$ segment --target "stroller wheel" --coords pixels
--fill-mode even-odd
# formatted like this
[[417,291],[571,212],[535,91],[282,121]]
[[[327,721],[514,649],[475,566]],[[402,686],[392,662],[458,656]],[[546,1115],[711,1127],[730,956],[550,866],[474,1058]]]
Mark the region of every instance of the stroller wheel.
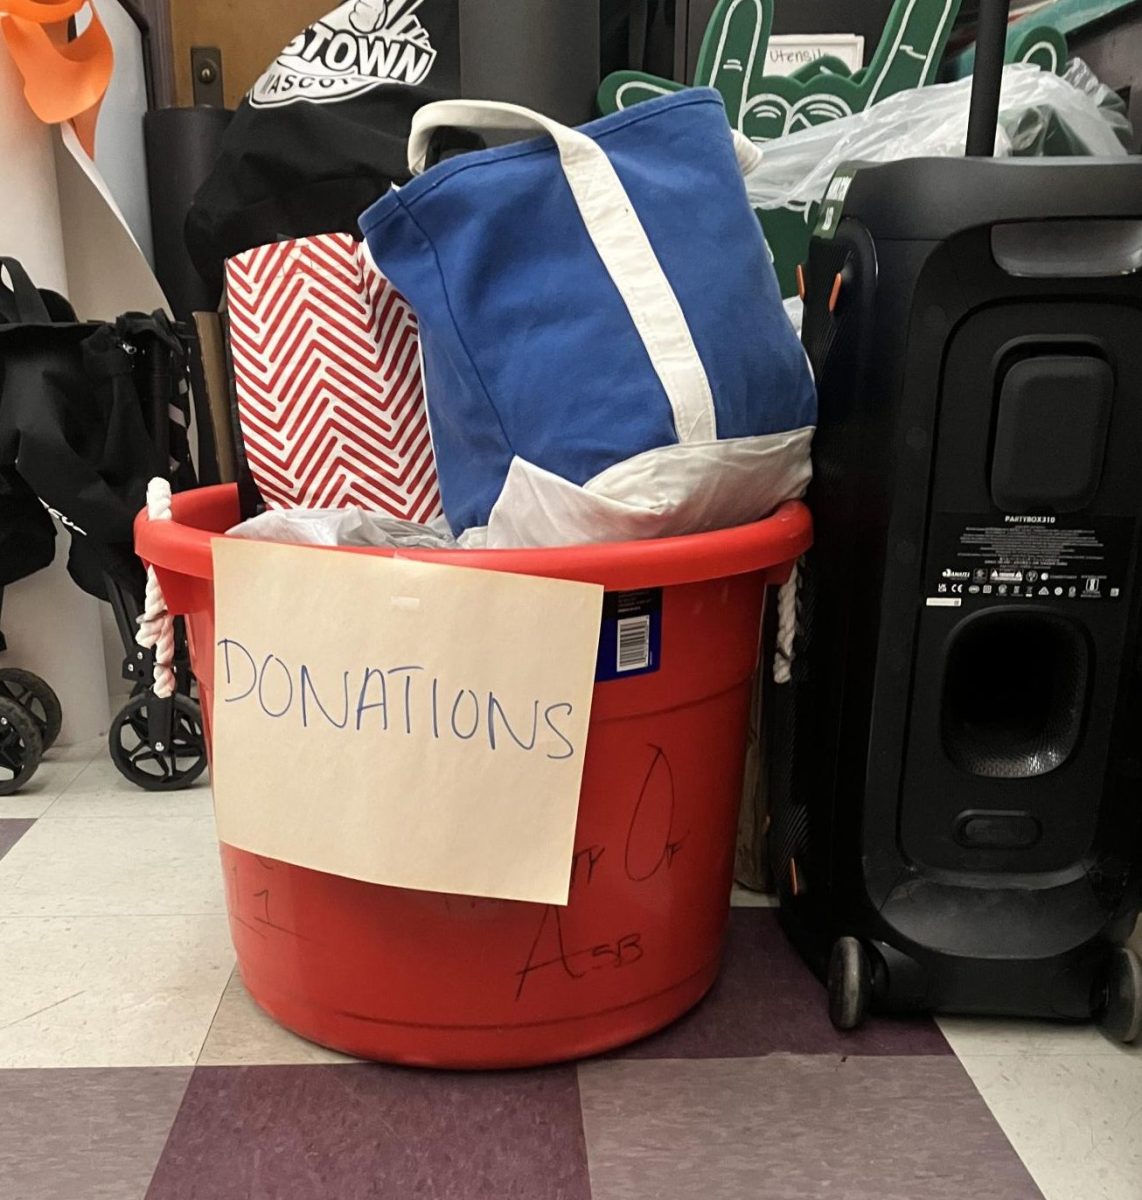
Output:
[[39,730],[44,751],[50,749],[58,737],[62,723],[62,709],[58,696],[46,681],[30,671],[14,668],[0,668],[0,697],[13,700],[31,715]]
[[42,758],[43,744],[36,722],[30,714],[14,700],[0,697],[0,795],[10,794],[18,790],[34,773]]
[[109,734],[110,757],[122,775],[137,786],[150,791],[169,791],[189,787],[205,770],[207,761],[200,705],[180,692],[170,698],[171,714],[169,743],[153,744],[151,739],[149,706],[161,703],[149,692],[132,698],[114,719]]

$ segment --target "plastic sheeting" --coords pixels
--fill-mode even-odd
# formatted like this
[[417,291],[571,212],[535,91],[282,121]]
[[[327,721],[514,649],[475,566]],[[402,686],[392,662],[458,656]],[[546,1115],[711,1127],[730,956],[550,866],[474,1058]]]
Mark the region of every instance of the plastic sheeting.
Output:
[[813,430],[809,428],[784,434],[659,449],[627,460],[580,487],[516,457],[487,526],[466,530],[457,542],[442,516],[425,526],[357,508],[312,510],[292,509],[269,510],[229,530],[230,535],[248,539],[331,546],[375,546],[401,548],[519,548],[636,540],[696,533],[743,524],[763,518],[785,500],[802,497],[811,478],[809,455]]
[[[845,163],[894,161],[914,157],[955,157],[964,155],[972,81],[968,80],[900,93],[854,116],[819,125],[765,144],[762,162],[746,176],[747,190],[755,207],[763,209],[807,206],[821,199],[838,168]],[[1005,68],[996,149],[998,156],[1071,153],[1106,156],[1125,155],[1130,126],[1116,97],[1077,59],[1062,78],[1031,65],[1017,64]]]

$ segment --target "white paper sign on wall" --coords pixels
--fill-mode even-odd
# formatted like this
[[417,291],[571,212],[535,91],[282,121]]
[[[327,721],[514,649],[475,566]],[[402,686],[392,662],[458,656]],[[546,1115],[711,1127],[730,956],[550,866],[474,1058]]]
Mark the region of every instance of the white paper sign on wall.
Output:
[[837,34],[833,35],[781,35],[770,37],[766,74],[776,76],[788,76],[823,57],[828,56],[839,58],[854,73],[864,65],[865,38],[859,35]]
[[604,592],[600,586],[321,549],[218,539],[214,543],[216,633],[213,717],[214,794],[220,840],[261,855],[351,878],[414,889],[566,904]]

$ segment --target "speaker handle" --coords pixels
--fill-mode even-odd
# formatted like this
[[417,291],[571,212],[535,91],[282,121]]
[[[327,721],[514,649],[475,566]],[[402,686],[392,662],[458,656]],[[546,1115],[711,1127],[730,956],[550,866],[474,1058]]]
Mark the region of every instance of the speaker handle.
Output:
[[976,50],[966,150],[968,157],[993,157],[998,120],[1010,6],[1010,0],[981,0],[978,22]]

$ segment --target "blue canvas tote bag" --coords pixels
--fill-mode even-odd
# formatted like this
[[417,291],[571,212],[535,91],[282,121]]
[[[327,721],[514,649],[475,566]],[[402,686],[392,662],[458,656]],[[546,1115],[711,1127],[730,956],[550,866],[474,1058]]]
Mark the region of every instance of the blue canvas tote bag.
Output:
[[[514,462],[585,489],[617,465],[665,447],[702,447],[810,429],[798,451],[806,461],[815,412],[815,391],[804,353],[782,306],[772,262],[745,190],[742,171],[755,165],[761,152],[730,129],[719,93],[699,88],[637,106],[573,130],[528,110],[505,104],[446,101],[426,106],[415,117],[409,148],[412,182],[385,195],[362,216],[361,224],[373,261],[411,303],[419,318],[429,417],[445,513],[455,533],[486,525]],[[542,131],[546,137],[452,158],[420,174],[433,131],[446,128]],[[680,486],[717,467],[718,454],[688,457]]]

